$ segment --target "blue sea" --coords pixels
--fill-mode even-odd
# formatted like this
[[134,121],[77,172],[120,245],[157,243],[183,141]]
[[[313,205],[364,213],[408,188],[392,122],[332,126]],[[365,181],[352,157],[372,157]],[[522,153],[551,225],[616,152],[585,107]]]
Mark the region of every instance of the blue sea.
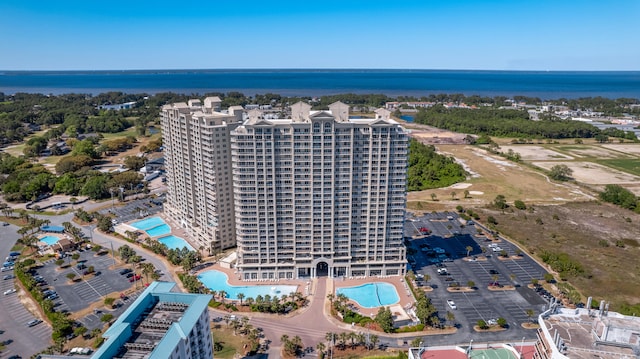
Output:
[[172,92],[188,94],[204,94],[210,92],[224,92],[237,91],[250,96],[257,94],[275,93],[287,96],[315,96],[350,93],[366,94],[375,93],[394,97],[404,95],[418,97],[431,94],[450,93],[487,96],[528,96],[548,99],[590,97],[600,96],[610,98],[640,98],[640,71],[609,72],[501,71],[421,70],[263,70],[158,70],[96,71],[0,71],[0,91],[9,94],[20,92],[49,94],[82,93],[94,95],[111,91],[154,94],[160,92]]

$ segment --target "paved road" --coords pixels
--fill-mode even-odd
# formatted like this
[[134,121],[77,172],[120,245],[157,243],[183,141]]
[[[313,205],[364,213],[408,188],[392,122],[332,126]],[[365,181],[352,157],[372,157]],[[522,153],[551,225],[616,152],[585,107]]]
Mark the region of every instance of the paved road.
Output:
[[[8,357],[12,355],[20,355],[27,358],[45,349],[50,345],[51,339],[51,327],[45,322],[30,328],[26,326],[27,322],[35,318],[33,314],[26,310],[20,301],[19,296],[25,293],[18,292],[13,294],[7,295],[0,294],[0,330],[5,331],[0,336],[0,340],[5,341],[10,339],[13,340],[2,353],[1,357]],[[19,227],[11,225],[7,226],[0,226],[0,256],[4,260],[19,237],[16,232]],[[1,280],[0,285],[0,290],[3,294],[5,290],[15,287],[15,279]],[[3,277],[8,274],[13,274],[13,271],[1,273]]]

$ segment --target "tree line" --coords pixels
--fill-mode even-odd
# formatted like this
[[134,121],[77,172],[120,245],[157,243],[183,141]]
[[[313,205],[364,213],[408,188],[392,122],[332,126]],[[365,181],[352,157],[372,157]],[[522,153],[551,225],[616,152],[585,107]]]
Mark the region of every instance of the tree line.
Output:
[[409,145],[409,153],[407,178],[407,187],[408,191],[416,191],[434,188],[446,187],[458,182],[465,180],[467,174],[463,167],[455,161],[453,157],[449,157],[438,153],[433,145],[425,145],[411,138]]
[[413,120],[418,123],[458,132],[465,133],[480,134],[499,137],[534,138],[551,139],[574,138],[593,138],[601,131],[594,126],[583,122],[570,120],[549,119],[538,121],[531,121],[527,112],[519,110],[501,110],[493,108],[482,108],[476,109],[454,108],[448,109],[441,105],[436,105],[426,109],[420,109]]

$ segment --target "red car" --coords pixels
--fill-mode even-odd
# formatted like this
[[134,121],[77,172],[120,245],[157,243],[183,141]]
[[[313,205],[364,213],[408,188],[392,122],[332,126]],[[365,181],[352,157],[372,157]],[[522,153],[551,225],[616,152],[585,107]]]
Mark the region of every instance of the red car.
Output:
[[138,274],[136,274],[136,275],[130,278],[129,281],[129,282],[133,282],[139,280],[140,280],[141,276]]

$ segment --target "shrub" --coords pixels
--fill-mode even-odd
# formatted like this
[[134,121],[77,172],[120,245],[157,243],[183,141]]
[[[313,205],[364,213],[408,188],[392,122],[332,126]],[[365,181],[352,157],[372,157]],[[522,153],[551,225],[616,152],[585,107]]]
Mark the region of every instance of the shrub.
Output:
[[487,322],[481,319],[477,321],[477,326],[481,329],[487,329],[489,328],[487,324]]
[[527,208],[525,203],[521,200],[516,200],[514,201],[514,205],[517,209],[521,210],[525,210]]
[[500,327],[504,328],[507,328],[508,326],[507,320],[504,318],[501,317],[497,319],[497,323]]

